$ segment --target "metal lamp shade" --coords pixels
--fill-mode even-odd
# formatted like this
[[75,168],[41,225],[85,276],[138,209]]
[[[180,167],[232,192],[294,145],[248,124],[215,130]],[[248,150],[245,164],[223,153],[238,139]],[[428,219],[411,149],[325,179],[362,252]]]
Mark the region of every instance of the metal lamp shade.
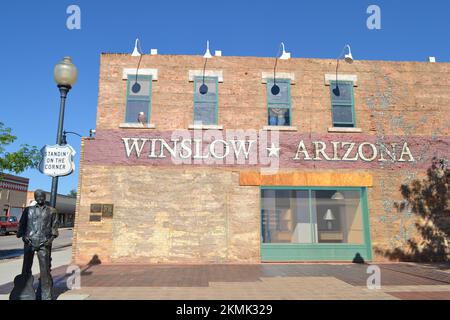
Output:
[[341,192],[337,191],[338,192],[334,193],[332,197],[331,198],[331,199],[336,200],[345,200],[344,196]]
[[353,60],[353,56],[352,54],[350,45],[346,45],[347,49],[348,47],[348,52],[349,53],[345,54],[344,60],[348,63],[350,64],[353,63],[354,59]]
[[351,53],[347,54],[346,54],[344,59],[345,59],[346,62],[350,64],[353,63],[353,57]]

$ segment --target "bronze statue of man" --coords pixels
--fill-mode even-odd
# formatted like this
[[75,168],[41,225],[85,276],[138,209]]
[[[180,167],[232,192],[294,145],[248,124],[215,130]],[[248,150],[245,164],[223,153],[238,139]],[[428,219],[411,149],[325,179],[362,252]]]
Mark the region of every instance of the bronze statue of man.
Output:
[[36,205],[25,208],[21,217],[17,237],[22,239],[24,243],[24,256],[23,261],[22,276],[26,278],[32,278],[32,266],[35,253],[36,253],[39,261],[40,273],[40,284],[41,294],[40,298],[43,300],[52,300],[52,296],[53,280],[51,274],[51,249],[53,240],[58,236],[58,218],[56,209],[47,205],[45,192],[41,190],[36,190],[34,194]]

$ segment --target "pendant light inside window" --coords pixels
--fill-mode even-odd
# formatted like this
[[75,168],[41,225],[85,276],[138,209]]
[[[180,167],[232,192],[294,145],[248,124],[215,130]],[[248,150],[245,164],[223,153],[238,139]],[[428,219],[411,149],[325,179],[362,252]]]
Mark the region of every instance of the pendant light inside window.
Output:
[[338,192],[335,192],[331,198],[331,199],[336,200],[345,200],[345,198],[343,194],[341,192],[337,191]]

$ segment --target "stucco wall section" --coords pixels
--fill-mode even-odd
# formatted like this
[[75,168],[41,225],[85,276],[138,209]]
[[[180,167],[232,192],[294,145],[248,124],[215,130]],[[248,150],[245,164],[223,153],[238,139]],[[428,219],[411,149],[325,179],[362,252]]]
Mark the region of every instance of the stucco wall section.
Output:
[[[212,169],[194,170],[174,169],[164,170],[135,167],[130,171],[130,167],[92,166],[84,169],[83,187],[79,218],[84,224],[83,231],[79,230],[76,262],[82,264],[94,254],[98,254],[101,262],[126,263],[250,263],[260,262],[260,249],[259,188],[239,187],[239,173],[231,171],[221,171]],[[89,207],[91,203],[114,203],[114,219],[103,218],[101,222],[89,222]],[[101,254],[92,251],[95,247]]]
[[[158,69],[158,81],[153,81],[151,121],[157,129],[119,129],[125,115],[126,81],[122,80],[123,68],[137,68],[138,58],[125,54],[103,54],[101,58],[96,140],[86,142],[85,162],[80,172],[80,185],[74,244],[74,261],[81,264],[88,262],[95,254],[104,262],[157,263],[258,262],[260,258],[260,221],[259,186],[239,186],[239,171],[246,168],[211,167],[193,166],[179,167],[145,159],[124,159],[122,137],[130,136],[145,137],[146,133],[153,134],[188,128],[193,118],[193,83],[188,80],[188,71],[202,68],[204,60],[201,56],[169,55],[142,56],[141,68]],[[358,76],[358,86],[354,88],[356,117],[356,125],[362,133],[327,133],[332,125],[330,87],[324,84],[324,75],[335,72],[336,60],[294,58],[288,61],[279,61],[277,72],[293,73],[296,80],[291,89],[292,101],[292,125],[298,132],[280,134],[282,167],[297,172],[314,172],[365,173],[373,176],[373,186],[368,188],[369,216],[373,249],[391,249],[406,246],[408,239],[416,237],[415,216],[409,211],[397,212],[393,204],[401,200],[400,185],[424,177],[432,156],[449,159],[450,107],[450,63],[364,61],[340,65],[340,73]],[[261,83],[261,71],[273,69],[274,58],[238,57],[215,57],[208,62],[208,70],[223,70],[223,83],[219,83],[219,124],[225,129],[261,129],[267,125],[267,108],[266,85]],[[307,137],[311,140],[389,143],[393,138],[408,142],[417,161],[413,163],[310,162],[302,161],[291,164],[299,139]],[[114,218],[100,222],[88,222],[91,203],[112,203],[115,207]],[[385,260],[384,256],[374,255],[374,261]]]
[[[190,169],[178,168],[156,168],[144,166],[85,166],[83,170],[83,180],[79,211],[77,217],[75,263],[86,264],[96,254],[103,263],[253,263],[260,261],[260,186],[239,186],[239,172],[231,169],[195,168]],[[408,211],[400,212],[394,209],[394,202],[403,200],[399,190],[402,183],[407,183],[416,178],[423,178],[424,174],[417,170],[386,170],[358,171],[373,176],[373,186],[368,188],[369,215],[371,238],[374,251],[374,261],[387,261],[385,257],[376,253],[375,249],[385,250],[406,246],[408,239],[418,237],[414,225],[416,217]],[[104,219],[100,222],[89,222],[90,203],[114,203],[114,219]],[[345,169],[342,173],[355,173],[355,170]],[[304,174],[316,174],[316,170],[308,171]]]

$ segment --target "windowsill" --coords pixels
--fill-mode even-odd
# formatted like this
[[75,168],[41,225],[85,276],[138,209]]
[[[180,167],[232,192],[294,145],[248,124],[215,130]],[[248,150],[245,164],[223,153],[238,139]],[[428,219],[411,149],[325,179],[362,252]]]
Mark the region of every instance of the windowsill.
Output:
[[332,128],[328,128],[328,132],[333,133],[362,133],[362,129],[361,128],[347,127],[330,127]]
[[136,123],[121,123],[119,126],[119,128],[124,128],[141,129],[156,129],[156,125],[154,124],[149,124],[151,123],[146,124]]
[[298,131],[298,128],[295,126],[265,126],[264,125],[263,130],[270,131]]
[[190,125],[189,124],[188,129],[193,130],[223,130],[223,126],[221,125],[197,125],[193,124],[195,125]]

